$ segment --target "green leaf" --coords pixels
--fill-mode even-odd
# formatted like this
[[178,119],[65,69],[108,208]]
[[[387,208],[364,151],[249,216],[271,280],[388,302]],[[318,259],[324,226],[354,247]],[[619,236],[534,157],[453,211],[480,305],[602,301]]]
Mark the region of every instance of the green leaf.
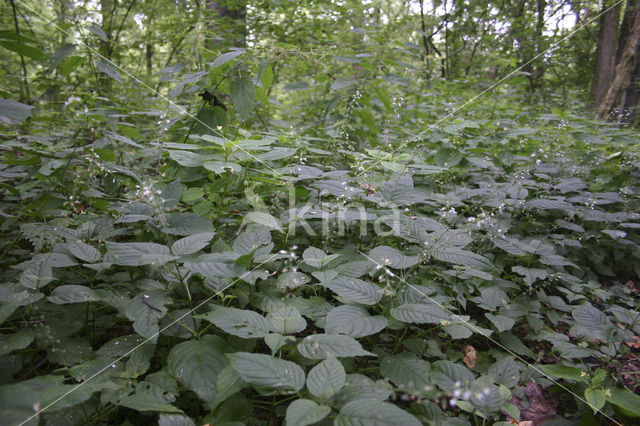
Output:
[[75,56],[70,56],[65,59],[59,66],[60,73],[65,77],[67,77],[79,66],[82,61],[82,57],[73,55]]
[[268,228],[277,230],[282,231],[282,224],[280,220],[268,213],[264,212],[253,211],[245,215],[243,219],[243,225],[249,223],[256,223],[264,226]]
[[325,252],[317,248],[313,247],[308,247],[303,253],[303,259],[306,264],[314,268],[322,268],[330,262],[335,259],[341,256],[340,254],[333,254],[328,256]]
[[331,412],[331,408],[326,406],[321,406],[313,401],[306,399],[297,399],[290,404],[287,408],[285,417],[286,425],[289,426],[307,426],[318,422],[327,416]]
[[7,124],[19,124],[31,116],[31,110],[34,106],[27,105],[17,102],[5,99],[0,99],[0,122]]
[[89,287],[78,285],[64,285],[55,288],[51,294],[47,299],[52,303],[57,304],[84,303],[84,302],[97,301],[101,300],[101,297]]
[[305,377],[304,371],[295,363],[266,355],[243,352],[239,352],[227,355],[235,371],[247,382],[261,387],[300,391],[304,385]]
[[214,233],[199,233],[201,234],[196,234],[185,237],[175,242],[171,247],[171,251],[174,255],[179,256],[188,255],[193,254],[199,251],[208,245],[210,240],[214,237]]
[[503,404],[507,402],[503,397],[498,387],[494,385],[492,379],[486,376],[482,376],[474,382],[471,388],[471,397],[470,401],[473,405],[475,409],[485,416],[498,412]]
[[305,337],[297,346],[298,350],[302,356],[311,359],[326,359],[332,357],[376,356],[377,355],[364,350],[358,341],[348,336],[341,335],[315,334]]
[[566,366],[561,364],[551,364],[549,365],[539,365],[540,369],[547,374],[554,377],[587,383],[588,383],[589,379],[589,375],[578,368]]
[[404,304],[396,308],[391,309],[391,316],[396,320],[408,323],[423,324],[439,324],[443,321],[451,321],[451,315],[439,307],[432,303],[429,304]]
[[209,63],[209,65],[212,69],[220,66],[228,62],[245,53],[245,49],[239,49],[228,52],[224,53],[218,56],[213,62]]
[[499,332],[507,331],[512,329],[516,321],[509,317],[502,315],[493,315],[485,312],[485,317],[489,319],[494,326],[496,327]]
[[77,258],[89,263],[94,263],[99,261],[101,257],[101,253],[94,247],[79,240],[69,243],[68,247],[70,252]]
[[417,358],[412,354],[405,353],[383,358],[380,363],[380,370],[381,374],[392,382],[399,388],[413,394],[420,394],[424,393],[432,388],[430,377],[430,363]]
[[374,399],[360,399],[350,402],[343,406],[338,415],[334,421],[334,426],[359,426],[363,425],[382,426],[396,426],[400,425],[407,426],[419,426],[422,424],[415,417],[395,405]]
[[149,393],[135,393],[131,395],[123,397],[117,404],[138,411],[164,412],[173,413],[182,413],[181,410],[156,398],[155,396]]
[[328,358],[311,369],[307,378],[307,388],[311,394],[319,398],[326,399],[336,394],[344,387],[346,380],[346,374],[344,368],[339,360],[335,358]]
[[307,323],[300,313],[295,307],[288,305],[283,305],[278,309],[269,313],[266,318],[269,322],[271,331],[282,335],[299,333],[307,327]]
[[445,148],[438,150],[434,157],[434,161],[436,165],[443,167],[451,167],[455,166],[461,162],[462,158],[462,153],[458,150],[454,148]]
[[202,318],[212,323],[221,329],[230,334],[243,338],[260,338],[264,337],[269,333],[270,327],[269,321],[257,313],[252,311],[213,305],[211,311],[205,314],[196,316],[196,318]]
[[130,266],[134,266],[151,265],[160,266],[172,260],[178,259],[176,256],[171,256],[168,247],[154,243],[116,243],[107,241],[106,244],[108,252],[108,261],[117,265]]
[[217,336],[205,335],[199,339],[181,343],[173,347],[169,353],[167,360],[168,371],[187,388],[193,391],[204,401],[210,404],[214,402],[216,395],[216,379],[227,363],[224,353],[227,344]]
[[225,259],[215,254],[204,254],[194,260],[185,262],[184,267],[188,270],[201,275],[206,278],[215,279],[222,277],[230,278],[243,276],[244,269],[234,263],[228,263],[224,261]]
[[461,389],[466,389],[470,388],[475,379],[474,374],[467,368],[463,365],[446,360],[441,360],[433,363],[432,366],[431,379],[439,388],[446,392],[452,393],[456,388]]
[[520,379],[520,367],[513,357],[507,356],[497,361],[489,367],[488,375],[494,379],[497,384],[502,384],[512,389],[516,385],[517,385]]
[[368,305],[373,305],[379,302],[382,297],[382,291],[375,285],[356,278],[339,277],[331,281],[322,283],[322,285],[340,296],[357,303]]
[[358,306],[344,305],[332,309],[327,315],[325,323],[325,331],[329,334],[344,334],[356,338],[372,335],[382,331],[388,324],[387,319],[383,316],[370,316],[366,310]]
[[243,389],[247,385],[230,363],[217,375],[216,384],[216,397],[214,401],[211,405],[211,409],[213,410],[228,398]]
[[486,258],[470,251],[449,247],[451,248],[437,249],[431,254],[434,258],[441,261],[458,265],[468,266],[473,268],[484,269],[492,269],[493,267],[490,261]]
[[369,252],[369,257],[378,265],[389,266],[396,269],[405,269],[417,264],[421,261],[418,256],[406,256],[400,251],[394,248],[387,246],[379,246]]
[[18,54],[32,59],[41,61],[45,59],[45,55],[43,51],[34,47],[27,45],[24,43],[6,40],[0,40],[0,45],[8,50],[18,53]]
[[126,314],[129,320],[133,321],[133,327],[136,332],[142,336],[150,339],[154,344],[157,340],[159,329],[158,322],[160,318],[164,317],[167,311],[164,305],[165,302],[164,295],[154,292],[142,293],[135,296],[126,307]]
[[596,389],[589,387],[585,388],[584,397],[586,401],[590,406],[594,412],[601,410],[604,406],[606,402],[606,398],[605,393],[602,389]]
[[14,333],[4,337],[0,342],[0,356],[4,356],[8,354],[13,351],[23,349],[30,345],[33,341],[35,337],[35,333],[33,329],[24,328],[26,329],[21,329]]
[[609,393],[605,389],[605,394],[607,401],[616,406],[628,417],[640,418],[640,396],[637,395],[625,388],[619,388],[617,387],[608,389]]
[[122,83],[122,79],[121,75],[119,71],[112,63],[102,59],[98,59],[95,64],[98,70],[120,83]]
[[255,87],[252,79],[247,77],[241,77],[239,78],[234,78],[230,84],[230,92],[236,112],[241,120],[245,121],[252,117],[255,94]]

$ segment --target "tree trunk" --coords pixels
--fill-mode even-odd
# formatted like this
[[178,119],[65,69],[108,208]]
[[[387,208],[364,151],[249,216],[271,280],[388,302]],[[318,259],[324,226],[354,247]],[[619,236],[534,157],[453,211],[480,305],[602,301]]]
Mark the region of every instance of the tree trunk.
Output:
[[206,7],[212,13],[210,29],[212,38],[208,44],[210,48],[217,48],[233,46],[236,47],[245,47],[247,34],[246,15],[246,0],[207,0]]
[[[640,64],[638,64],[634,70],[630,84],[621,96],[621,100],[619,106],[620,111],[626,112],[619,120],[630,125],[635,120],[638,110],[637,105],[640,92],[639,81],[640,83]],[[633,24],[638,14],[640,14],[640,0],[629,0],[626,7],[623,20],[621,27],[616,58],[618,59],[622,57],[622,53],[626,44],[632,29]]]
[[[624,93],[629,87],[635,70],[638,65],[640,42],[640,14],[637,14],[625,46],[621,57],[615,70],[615,77],[608,90],[598,109],[597,117],[602,118],[614,112],[614,109],[619,106],[622,97]],[[622,116],[624,111],[620,111]]]
[[[595,100],[596,106],[601,104],[614,77],[614,69],[616,62],[616,42],[620,17],[620,4],[617,4],[600,17],[600,23],[599,40],[596,67],[594,74],[594,79],[592,85],[592,94]],[[610,6],[610,2],[605,2],[603,6],[605,10]]]

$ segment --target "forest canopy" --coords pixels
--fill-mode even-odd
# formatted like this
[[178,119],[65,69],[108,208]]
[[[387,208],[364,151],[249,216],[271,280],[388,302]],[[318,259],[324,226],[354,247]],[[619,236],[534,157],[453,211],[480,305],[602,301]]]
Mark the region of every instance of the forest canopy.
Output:
[[510,425],[634,424],[640,417],[640,162],[639,155],[640,1],[516,0],[512,1],[410,0],[176,0],[5,0],[0,7],[0,422],[10,425],[156,424],[161,425]]

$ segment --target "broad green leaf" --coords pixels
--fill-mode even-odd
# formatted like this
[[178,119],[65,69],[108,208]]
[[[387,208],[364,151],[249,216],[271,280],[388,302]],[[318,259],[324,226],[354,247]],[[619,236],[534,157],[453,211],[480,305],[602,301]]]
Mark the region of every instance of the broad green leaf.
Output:
[[230,363],[217,375],[216,384],[216,396],[214,401],[211,405],[211,408],[214,409],[228,398],[243,389],[247,385]]
[[232,80],[230,84],[230,92],[236,112],[241,120],[245,121],[252,117],[253,107],[255,95],[255,88],[253,80],[248,77],[239,77]]
[[103,59],[99,59],[95,63],[98,70],[120,83],[122,83],[122,78],[120,72],[116,66],[112,63],[108,61]]
[[512,357],[506,356],[497,361],[489,367],[488,375],[493,378],[496,383],[505,385],[509,388],[513,388],[520,381],[520,367]]
[[78,240],[73,242],[69,243],[68,247],[70,252],[77,258],[89,263],[94,263],[99,261],[101,257],[101,253],[97,249],[92,246],[81,241]]
[[101,300],[101,297],[95,292],[91,288],[79,285],[64,285],[55,288],[47,299],[54,304],[60,304],[81,303]]
[[454,248],[447,248],[443,249],[437,249],[431,253],[434,258],[441,261],[458,265],[468,266],[473,268],[484,269],[492,269],[492,264],[488,259],[471,251]]
[[499,332],[507,331],[512,329],[515,324],[515,320],[509,317],[502,315],[493,315],[489,313],[485,313],[485,317],[490,320],[492,324],[496,327]]
[[135,296],[129,303],[126,308],[126,314],[129,320],[133,321],[133,329],[140,335],[147,338],[152,338],[151,341],[155,343],[157,340],[159,329],[158,320],[166,315],[167,310],[164,306],[165,301],[165,296],[157,292],[150,292],[146,293],[141,293]]
[[368,305],[373,305],[380,301],[382,294],[380,289],[374,284],[355,278],[340,277],[331,281],[322,283],[322,285],[340,296],[357,303]]
[[493,384],[492,378],[483,375],[474,382],[471,388],[471,397],[470,401],[476,409],[485,416],[498,412],[507,399],[502,396],[499,388]]
[[445,148],[438,150],[434,157],[434,161],[436,165],[443,167],[451,167],[455,166],[461,162],[462,158],[462,153],[458,150],[454,148]]
[[313,401],[306,399],[297,399],[288,406],[286,411],[285,420],[287,426],[307,426],[318,422],[327,416],[331,412],[331,408],[327,406],[321,406]]
[[243,225],[249,223],[256,223],[264,226],[267,228],[282,231],[282,225],[281,221],[270,214],[265,212],[254,211],[246,214],[243,218]]
[[149,393],[136,393],[124,397],[118,401],[117,405],[123,406],[138,411],[144,411],[171,413],[182,413],[181,410],[165,402],[158,399],[153,395]]
[[210,404],[214,402],[216,395],[216,379],[227,363],[224,353],[227,347],[226,343],[217,336],[205,335],[198,339],[181,343],[173,347],[169,353],[167,360],[168,371],[187,388],[193,391],[204,401]]
[[295,363],[266,355],[243,352],[232,353],[227,355],[232,366],[242,378],[246,382],[260,387],[299,391],[304,386],[305,378],[304,371]]
[[585,388],[584,397],[586,401],[591,407],[594,411],[601,410],[606,403],[606,399],[605,392],[601,389],[597,389],[589,387]]
[[321,268],[336,258],[340,257],[340,254],[327,255],[324,251],[314,247],[308,247],[303,253],[303,259],[306,264],[312,267],[317,268]]
[[380,363],[380,370],[381,374],[392,382],[399,388],[413,394],[420,394],[432,389],[432,385],[430,379],[430,363],[426,361],[419,359],[412,354],[405,353],[383,358]]
[[117,265],[130,266],[134,266],[151,265],[160,266],[178,257],[170,255],[169,247],[154,243],[118,243],[106,241],[108,257],[108,261]]
[[542,371],[551,376],[558,378],[588,383],[588,374],[584,372],[578,368],[566,366],[561,364],[552,364],[548,365],[539,365],[539,367]]
[[31,110],[35,107],[6,99],[0,99],[0,122],[7,124],[19,124],[31,116]]
[[362,337],[375,334],[383,330],[388,324],[387,319],[383,316],[370,316],[366,310],[358,306],[344,305],[332,309],[327,315],[325,323],[325,331],[329,334],[344,334],[356,338]]
[[18,330],[17,332],[5,336],[0,342],[0,356],[4,356],[8,354],[13,351],[23,349],[30,345],[33,341],[35,337],[35,332],[31,329],[26,328]]
[[364,350],[358,341],[348,336],[341,335],[315,334],[305,337],[297,346],[298,350],[302,356],[312,359],[326,359],[332,357],[376,356],[377,355]]
[[[166,225],[162,231],[172,235],[186,236],[203,233],[214,233],[214,228],[210,219],[191,213],[175,213],[177,214],[167,215],[167,221]],[[174,198],[176,205],[180,198],[181,194],[179,184]]]
[[307,388],[311,394],[319,398],[326,399],[338,393],[343,387],[346,381],[346,374],[344,368],[339,360],[335,358],[328,358],[317,365],[310,370],[307,379]]
[[400,425],[407,426],[420,426],[421,422],[417,420],[414,416],[408,413],[397,406],[386,402],[381,402],[376,399],[359,399],[350,402],[343,406],[334,421],[334,426],[358,426],[362,425],[383,426],[396,426]]
[[607,401],[621,409],[625,415],[634,418],[640,418],[640,396],[633,393],[626,388],[620,388],[616,387],[616,388],[605,389],[605,394]]
[[278,309],[267,314],[266,318],[270,324],[271,331],[282,335],[299,333],[307,327],[307,322],[296,308],[290,305],[283,305]]
[[174,255],[179,256],[194,254],[208,245],[210,240],[213,238],[214,234],[212,233],[203,233],[199,234],[196,234],[185,237],[175,242],[171,247],[171,251]]
[[45,55],[43,51],[37,48],[28,45],[23,42],[18,42],[7,40],[0,40],[0,46],[1,46],[20,55],[36,60],[41,61],[45,59]]
[[253,311],[221,306],[212,305],[212,310],[205,314],[196,316],[195,318],[202,318],[212,323],[227,333],[243,338],[260,338],[264,337],[269,333],[270,327],[269,321],[259,314]]
[[368,377],[361,374],[347,374],[345,385],[339,393],[334,396],[334,400],[339,404],[343,404],[355,400],[369,398],[384,401],[388,399],[393,393],[393,388],[388,382],[381,380],[375,382]]
[[467,368],[463,365],[446,360],[435,361],[432,365],[431,376],[432,381],[441,389],[446,392],[452,393],[456,388],[461,389],[466,389],[470,388],[475,379],[474,374]]
[[369,252],[369,257],[378,265],[389,266],[396,269],[406,269],[419,263],[419,257],[415,256],[406,256],[400,251],[394,248],[387,246],[379,246]]
[[391,309],[391,316],[396,320],[408,323],[423,324],[439,324],[443,321],[451,321],[451,315],[433,303],[425,304],[415,304],[404,304],[396,308]]
[[228,62],[245,53],[245,49],[239,49],[228,52],[224,53],[218,56],[213,62],[209,63],[209,65],[212,69],[220,66]]
[[291,336],[284,336],[280,334],[274,333],[269,333],[264,337],[265,343],[271,350],[272,357],[274,356],[280,348],[290,342],[295,342],[295,337]]

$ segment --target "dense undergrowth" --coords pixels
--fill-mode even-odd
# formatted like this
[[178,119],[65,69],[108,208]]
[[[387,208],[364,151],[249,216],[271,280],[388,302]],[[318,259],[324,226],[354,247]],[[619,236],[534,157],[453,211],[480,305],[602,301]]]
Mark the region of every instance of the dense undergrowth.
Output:
[[[78,98],[77,116],[43,110],[22,127],[6,127],[2,136],[0,180],[2,225],[1,264],[0,417],[5,424],[145,424],[177,425],[222,424],[482,424],[510,420],[610,422],[605,416],[622,421],[640,415],[637,378],[629,370],[637,360],[639,247],[640,195],[637,134],[582,118],[580,104],[532,108],[505,93],[479,101],[414,137],[467,99],[464,87],[410,93],[403,80],[390,78],[365,91],[353,81],[333,82],[331,91],[350,90],[350,100],[338,114],[327,113],[314,126],[301,128],[322,109],[311,102],[255,126],[232,125],[220,119],[221,110],[204,106],[197,115],[212,126],[210,130],[171,107],[129,109],[126,99]],[[172,97],[191,100],[207,85],[191,74]],[[234,101],[254,82],[236,79]],[[252,113],[241,101],[234,105],[238,116]],[[364,101],[372,111],[357,108]]]

